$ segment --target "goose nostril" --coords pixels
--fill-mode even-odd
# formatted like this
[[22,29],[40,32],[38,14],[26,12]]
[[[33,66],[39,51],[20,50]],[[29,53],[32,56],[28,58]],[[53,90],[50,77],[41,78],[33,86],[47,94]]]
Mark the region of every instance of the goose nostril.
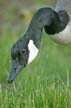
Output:
[[16,71],[17,68],[15,66],[14,70]]

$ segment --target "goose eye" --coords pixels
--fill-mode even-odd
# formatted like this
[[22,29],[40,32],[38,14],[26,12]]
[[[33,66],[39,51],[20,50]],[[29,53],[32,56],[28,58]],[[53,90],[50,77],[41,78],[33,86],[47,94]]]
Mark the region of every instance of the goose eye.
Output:
[[26,49],[23,49],[21,52],[24,54],[25,52],[26,54]]

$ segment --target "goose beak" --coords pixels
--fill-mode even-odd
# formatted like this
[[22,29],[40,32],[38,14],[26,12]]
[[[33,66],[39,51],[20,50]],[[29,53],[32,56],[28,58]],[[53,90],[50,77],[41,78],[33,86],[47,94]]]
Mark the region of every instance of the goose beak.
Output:
[[24,66],[19,64],[12,64],[12,65],[8,78],[8,83],[12,83],[15,79],[16,77],[20,72]]

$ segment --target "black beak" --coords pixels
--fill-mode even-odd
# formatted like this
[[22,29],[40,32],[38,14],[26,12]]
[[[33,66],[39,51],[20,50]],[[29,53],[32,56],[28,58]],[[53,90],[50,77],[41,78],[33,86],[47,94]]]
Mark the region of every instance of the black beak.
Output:
[[15,79],[16,77],[20,72],[24,66],[19,64],[12,64],[12,65],[8,78],[8,83],[12,83]]
[[13,82],[13,80],[9,80],[8,78],[8,83],[12,84],[11,83]]

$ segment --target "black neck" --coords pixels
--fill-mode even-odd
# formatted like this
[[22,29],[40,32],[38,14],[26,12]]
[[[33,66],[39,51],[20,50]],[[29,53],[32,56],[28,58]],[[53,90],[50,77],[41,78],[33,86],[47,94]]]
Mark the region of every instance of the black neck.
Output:
[[44,28],[46,33],[51,34],[53,34],[58,33],[64,29],[69,21],[69,17],[67,13],[65,11],[61,11],[57,13],[58,12],[56,12],[50,8],[40,8],[42,9],[38,10],[32,19],[28,29],[27,32],[30,38],[34,40],[35,45],[39,48],[41,39],[41,36],[43,28]]
[[38,10],[33,17],[30,24],[28,29],[27,32],[30,38],[31,37],[34,41],[35,44],[39,49],[40,45],[41,38],[42,34],[42,31],[45,26],[46,25],[50,25],[51,21],[53,15],[54,17],[54,11],[50,8],[42,8]]
[[58,33],[64,30],[67,25],[69,22],[69,17],[66,11],[62,10],[56,13],[55,11],[55,18],[54,19],[48,27],[47,25],[43,28],[45,28],[45,32],[51,35]]

